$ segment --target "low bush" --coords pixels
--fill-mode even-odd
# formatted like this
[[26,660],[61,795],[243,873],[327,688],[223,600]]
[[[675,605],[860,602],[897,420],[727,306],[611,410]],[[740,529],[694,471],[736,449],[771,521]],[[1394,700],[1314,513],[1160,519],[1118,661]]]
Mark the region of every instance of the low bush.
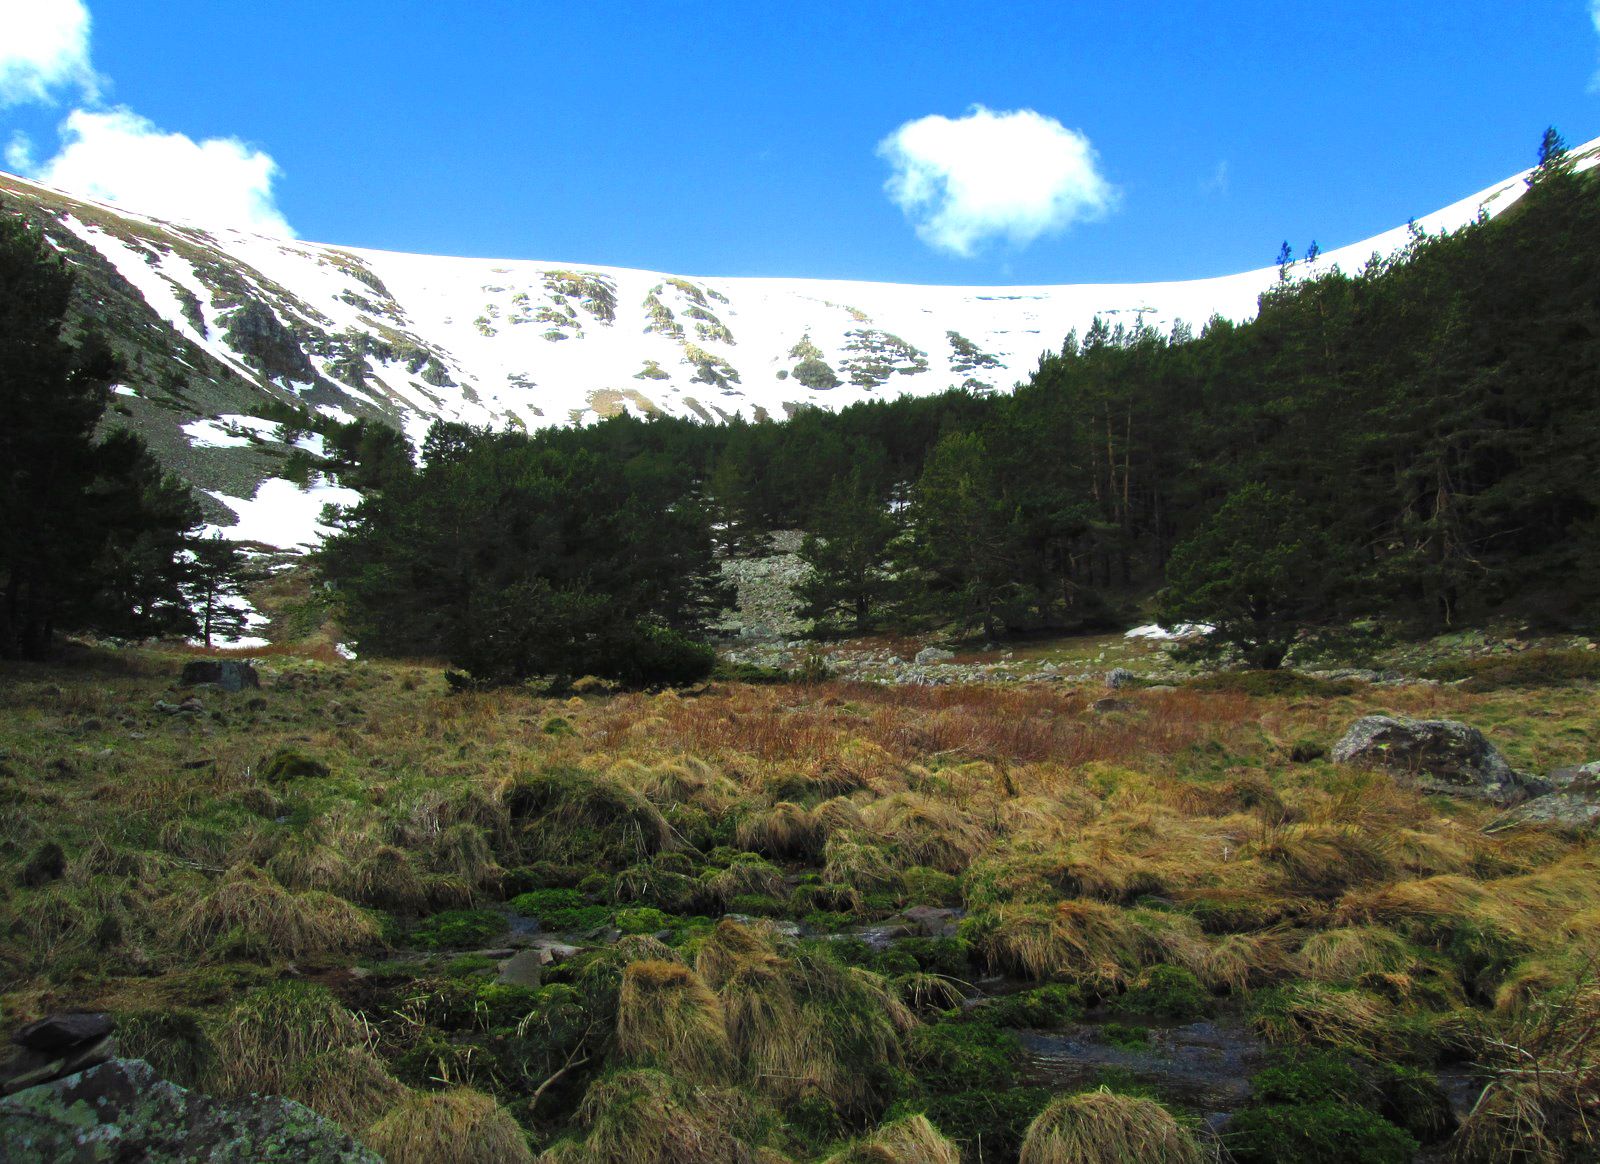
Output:
[[507,927],[505,917],[491,910],[452,910],[433,915],[421,922],[410,931],[407,939],[412,946],[427,950],[455,949],[481,945],[504,932]]
[[1334,1100],[1322,1100],[1315,1103],[1260,1106],[1246,1109],[1235,1116],[1224,1135],[1224,1142],[1237,1164],[1409,1164],[1420,1145],[1411,1135],[1365,1108]]

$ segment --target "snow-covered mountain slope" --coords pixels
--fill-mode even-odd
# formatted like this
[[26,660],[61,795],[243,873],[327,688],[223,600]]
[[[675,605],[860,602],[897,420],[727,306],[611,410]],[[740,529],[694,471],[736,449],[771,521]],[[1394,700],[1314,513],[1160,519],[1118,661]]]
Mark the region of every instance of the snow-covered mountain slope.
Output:
[[[409,255],[282,240],[170,222],[99,204],[0,173],[0,199],[37,219],[80,272],[77,313],[109,336],[130,369],[115,404],[127,423],[141,430],[167,462],[217,501],[213,516],[239,536],[282,545],[313,539],[320,493],[291,496],[276,472],[291,449],[259,415],[264,397],[294,402],[332,416],[382,418],[417,440],[435,418],[527,427],[583,423],[624,410],[717,420],[784,416],[805,405],[834,409],[866,399],[966,386],[977,391],[1005,390],[1024,377],[1073,330],[1081,335],[1095,318],[1166,329],[1182,319],[1197,328],[1215,314],[1239,321],[1254,315],[1258,296],[1280,276],[1275,266],[1219,278],[1183,282],[978,288],[791,279],[690,277],[622,268]],[[1527,188],[1520,173],[1417,222],[1431,234],[1506,209]],[[1406,244],[1407,226],[1321,256],[1317,264],[1353,270]],[[1600,157],[1599,139],[1573,153],[1584,167]]]

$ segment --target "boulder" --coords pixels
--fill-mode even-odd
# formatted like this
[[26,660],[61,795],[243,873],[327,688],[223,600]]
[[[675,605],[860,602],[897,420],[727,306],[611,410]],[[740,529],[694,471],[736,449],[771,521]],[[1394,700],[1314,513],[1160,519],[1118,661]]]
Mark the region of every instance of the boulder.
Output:
[[1135,682],[1138,677],[1134,672],[1126,668],[1117,667],[1107,672],[1104,678],[1105,686],[1110,689],[1119,689]]
[[1496,832],[1521,825],[1542,825],[1577,834],[1600,834],[1600,760],[1578,767],[1555,770],[1545,779],[1552,791],[1524,802],[1486,827],[1485,832]]
[[1367,716],[1355,722],[1332,750],[1333,762],[1387,771],[1422,790],[1487,800],[1498,804],[1512,804],[1525,799],[1533,790],[1530,783],[1514,771],[1496,748],[1477,729],[1458,721],[1424,720],[1384,716]]
[[196,660],[185,664],[180,677],[180,686],[214,685],[226,691],[237,693],[247,688],[260,688],[260,680],[255,668],[248,663],[236,660]]
[[148,1064],[140,1060],[114,1059],[89,1069],[0,1099],[0,1159],[84,1164],[118,1161],[184,1161],[199,1164],[242,1164],[263,1160],[297,1161],[306,1164],[383,1164],[340,1127],[298,1103],[281,1097],[257,1096],[226,1102],[194,1093],[159,1078]]
[[13,1042],[23,1047],[40,1051],[53,1051],[92,1041],[97,1041],[112,1033],[114,1022],[107,1013],[73,1013],[51,1016],[25,1025],[17,1029],[11,1038]]
[[927,647],[918,652],[914,658],[914,663],[919,666],[946,662],[955,658],[955,653],[945,649],[934,647]]

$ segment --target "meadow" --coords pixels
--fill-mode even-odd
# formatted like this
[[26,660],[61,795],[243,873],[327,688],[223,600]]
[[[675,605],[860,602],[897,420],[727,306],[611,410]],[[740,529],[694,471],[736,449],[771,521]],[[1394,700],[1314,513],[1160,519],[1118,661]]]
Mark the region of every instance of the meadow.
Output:
[[[1600,845],[1543,828],[1492,829],[1492,805],[1407,791],[1387,775],[1333,765],[1326,754],[1353,719],[1374,712],[1462,720],[1483,729],[1519,770],[1538,772],[1600,758],[1600,711],[1592,678],[1522,686],[1516,673],[1451,687],[1215,679],[1155,691],[1045,682],[932,687],[723,682],[667,693],[451,691],[440,666],[273,655],[261,659],[261,690],[177,689],[181,653],[88,652],[66,665],[7,663],[0,675],[0,1027],[76,1008],[114,1013],[121,1047],[178,1084],[221,1096],[266,1092],[296,1097],[391,1161],[903,1162],[1594,1160],[1600,1086]],[[1206,1089],[1176,1085],[1200,1035],[1238,1052]]]

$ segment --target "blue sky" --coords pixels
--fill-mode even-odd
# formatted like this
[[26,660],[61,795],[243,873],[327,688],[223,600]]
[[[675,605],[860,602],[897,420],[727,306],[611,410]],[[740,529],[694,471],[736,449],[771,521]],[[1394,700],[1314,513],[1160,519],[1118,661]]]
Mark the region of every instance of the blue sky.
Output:
[[1554,122],[1574,145],[1600,134],[1600,0],[1381,3],[993,4],[597,4],[170,0],[32,0],[11,16],[0,50],[0,135],[8,167],[158,214],[257,225],[343,245],[655,268],[694,274],[843,277],[931,283],[1088,282],[1200,277],[1270,264],[1282,240],[1334,248],[1432,211],[1531,163],[1541,129]]

